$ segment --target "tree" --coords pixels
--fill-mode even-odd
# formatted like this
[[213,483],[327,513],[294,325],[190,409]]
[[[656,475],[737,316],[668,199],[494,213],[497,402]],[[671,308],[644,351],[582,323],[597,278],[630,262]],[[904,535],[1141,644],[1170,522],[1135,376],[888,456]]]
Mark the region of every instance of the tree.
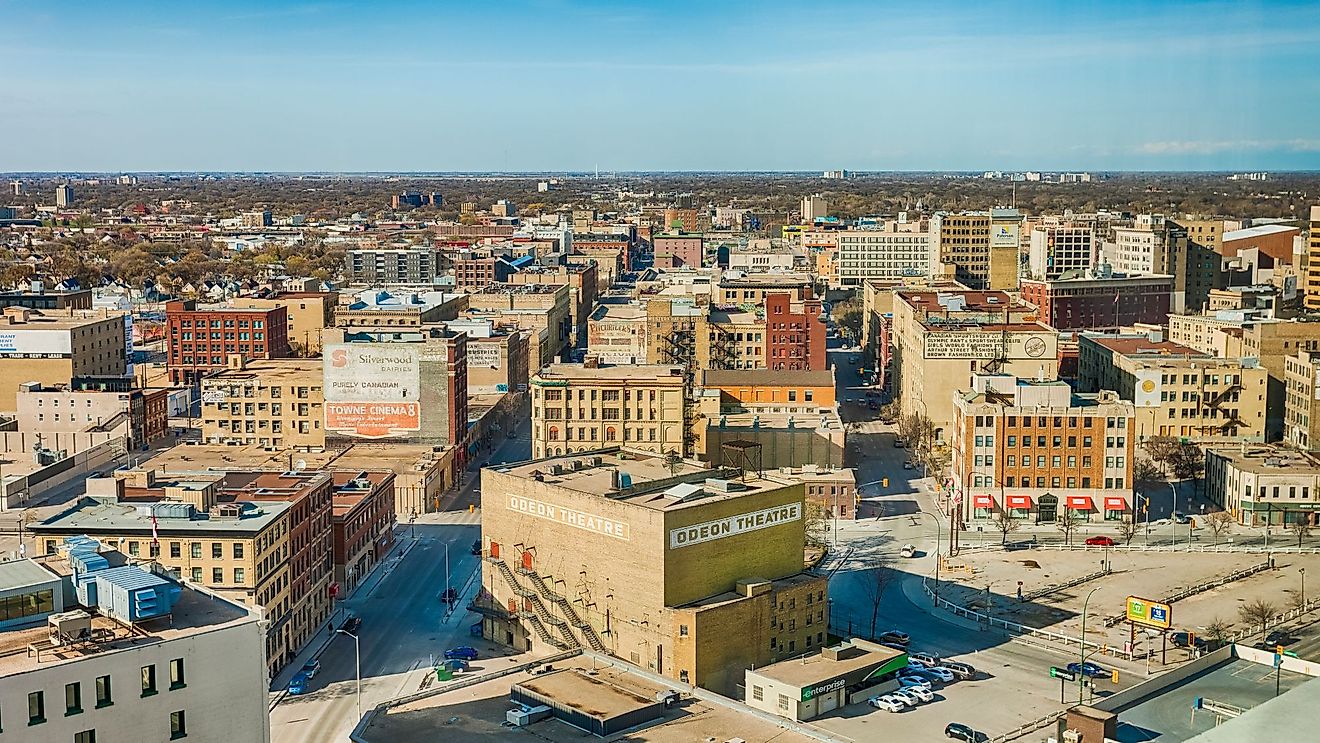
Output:
[[821,502],[810,499],[806,501],[804,516],[804,523],[807,545],[822,547],[826,546],[828,529],[827,510]]
[[1018,530],[1021,524],[1021,520],[1011,514],[1011,512],[1005,509],[996,513],[993,520],[994,525],[1001,533],[1001,545],[1006,544],[1007,537],[1009,534]]
[[1076,512],[1071,509],[1065,508],[1058,516],[1056,522],[1056,527],[1064,534],[1065,538],[1066,544],[1071,545],[1072,534],[1080,526],[1080,519]]
[[1294,534],[1298,540],[1298,548],[1302,546],[1303,539],[1307,537],[1311,534],[1312,528],[1308,521],[1304,520],[1304,515],[1301,520],[1296,520],[1287,525],[1288,530]]
[[1148,456],[1165,472],[1177,480],[1191,479],[1199,476],[1204,467],[1204,453],[1195,445],[1170,436],[1157,436],[1146,440],[1142,445]]
[[664,453],[664,462],[669,469],[672,475],[676,475],[682,464],[682,458],[675,450],[671,449]]
[[862,301],[855,297],[835,305],[831,311],[831,315],[836,323],[854,340],[861,340],[864,320]]
[[1145,458],[1136,460],[1133,466],[1133,475],[1134,483],[1140,486],[1148,486],[1156,484],[1162,481],[1163,477],[1163,473],[1159,466],[1151,460]]
[[1118,527],[1120,536],[1126,545],[1130,545],[1135,536],[1141,529],[1141,523],[1136,521],[1134,517],[1126,517],[1119,523]]
[[884,558],[875,558],[868,567],[863,568],[853,573],[853,578],[857,583],[871,610],[868,638],[874,639],[876,635],[876,625],[878,618],[878,614],[886,587],[893,576],[893,572]]
[[1208,649],[1216,649],[1227,643],[1231,635],[1232,627],[1230,623],[1216,616],[1205,628],[1204,635],[1214,646]]
[[1278,615],[1279,611],[1276,605],[1263,599],[1257,599],[1239,607],[1239,615],[1243,622],[1251,626],[1260,625],[1263,640],[1269,625]]
[[1230,533],[1236,521],[1230,513],[1222,511],[1218,511],[1210,514],[1205,520],[1205,526],[1212,533],[1216,546],[1220,537]]

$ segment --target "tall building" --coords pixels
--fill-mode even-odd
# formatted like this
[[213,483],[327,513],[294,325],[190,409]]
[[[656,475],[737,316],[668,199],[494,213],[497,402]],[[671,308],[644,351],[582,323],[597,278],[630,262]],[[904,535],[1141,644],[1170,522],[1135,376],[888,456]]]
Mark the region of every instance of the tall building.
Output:
[[1034,279],[1054,280],[1072,272],[1086,272],[1091,270],[1097,261],[1091,228],[1060,225],[1043,225],[1032,230],[1030,238],[1029,261],[1029,276]]
[[56,187],[55,195],[57,206],[63,208],[73,207],[75,199],[74,187],[70,184],[61,184]]
[[265,617],[258,611],[193,583],[179,582],[127,562],[125,556],[79,535],[67,542],[57,539],[53,552],[36,560],[18,560],[0,565],[0,591],[8,609],[9,621],[0,622],[0,642],[16,651],[6,654],[0,672],[0,699],[5,735],[26,741],[104,741],[229,740],[269,743],[268,672],[263,644]]
[[0,317],[0,377],[9,381],[0,385],[0,411],[16,411],[18,388],[22,382],[36,382],[45,387],[70,384],[77,378],[124,377],[132,373],[128,358],[129,318],[104,311],[41,311],[9,306]]
[[777,293],[766,296],[764,308],[765,328],[767,342],[765,363],[767,368],[774,370],[823,370],[827,368],[826,353],[826,324],[821,318],[821,301],[813,298],[795,301],[789,293]]
[[822,195],[817,194],[808,196],[802,199],[800,208],[801,222],[807,224],[812,224],[818,218],[823,218],[828,216],[828,208],[826,200]]
[[515,203],[506,199],[500,199],[493,205],[492,210],[493,215],[497,217],[511,218],[517,216],[517,207]]
[[1315,310],[1320,309],[1320,205],[1310,207],[1307,243],[1307,248],[1305,255],[1307,262],[1304,291],[1304,304],[1307,309]]
[[622,445],[663,454],[671,452],[681,456],[689,449],[687,385],[683,367],[666,365],[602,366],[593,357],[580,364],[552,363],[530,379],[532,398],[532,453],[538,458]]
[[993,290],[1012,291],[1018,287],[1021,270],[1021,255],[1020,236],[1023,220],[1021,213],[1015,208],[998,207],[990,209],[989,261],[988,289]]
[[1157,214],[1137,215],[1130,226],[1114,226],[1114,240],[1113,269],[1119,272],[1139,274],[1166,274],[1174,277],[1172,312],[1179,314],[1199,312],[1205,305],[1210,291],[1219,285],[1223,257],[1214,251],[1220,243],[1220,235],[1211,221],[1186,220],[1196,232],[1198,239],[1189,239],[1189,229],[1179,222]]
[[1022,217],[1016,209],[996,208],[986,212],[937,213],[932,220],[932,232],[935,236],[938,262],[952,269],[954,277],[957,281],[973,289],[1014,290],[1017,286],[1020,262],[1020,232]]
[[902,218],[892,221],[885,221],[880,229],[831,231],[827,234],[836,246],[837,284],[843,287],[861,287],[870,279],[893,279],[909,277],[930,277],[938,257],[935,252],[936,242],[932,234],[930,222],[925,219],[911,223]]
[[1133,404],[1108,391],[1093,395],[1076,395],[1065,381],[1022,381],[1010,375],[975,375],[971,388],[956,394],[952,444],[952,464],[955,500],[962,521],[986,523],[1000,513],[1039,523],[1054,522],[1067,510],[1083,521],[1095,519],[1115,521],[1134,516],[1132,467],[1136,446]]
[[227,368],[229,356],[241,356],[244,360],[283,358],[290,356],[287,311],[283,306],[251,309],[222,306],[198,307],[193,300],[176,301],[166,303],[166,315],[168,354],[166,364],[172,384],[179,386],[197,386],[201,378],[212,372]]
[[1295,356],[1285,358],[1285,388],[1284,443],[1304,451],[1320,451],[1320,387],[1317,383],[1320,370],[1320,354],[1302,350]]
[[471,607],[483,615],[482,628],[486,639],[521,650],[584,647],[625,659],[659,675],[733,696],[746,670],[806,652],[828,642],[829,608],[827,577],[803,572],[804,486],[736,469],[712,469],[633,448],[613,447],[579,455],[547,458],[482,471],[482,592]]
[[436,251],[429,247],[408,248],[380,248],[347,250],[345,255],[347,280],[352,284],[365,285],[433,285],[440,275]]
[[273,218],[270,210],[258,210],[254,211],[244,212],[239,215],[239,227],[247,229],[253,229],[271,226],[273,223]]

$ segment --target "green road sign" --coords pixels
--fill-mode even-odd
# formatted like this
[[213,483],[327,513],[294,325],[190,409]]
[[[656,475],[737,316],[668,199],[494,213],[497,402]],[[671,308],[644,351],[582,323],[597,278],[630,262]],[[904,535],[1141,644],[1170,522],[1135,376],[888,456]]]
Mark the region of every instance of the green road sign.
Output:
[[1069,681],[1076,681],[1076,674],[1064,668],[1052,667],[1050,669],[1050,677],[1059,678]]

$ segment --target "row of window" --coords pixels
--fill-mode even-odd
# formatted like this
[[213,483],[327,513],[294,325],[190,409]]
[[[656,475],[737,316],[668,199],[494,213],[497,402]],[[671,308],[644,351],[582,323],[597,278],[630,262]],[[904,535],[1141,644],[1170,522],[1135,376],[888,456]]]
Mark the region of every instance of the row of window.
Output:
[[186,318],[179,319],[179,326],[186,328],[236,328],[264,328],[265,325],[264,320],[232,319],[212,319],[210,320],[198,319],[194,322],[192,319]]
[[[44,690],[29,692],[27,699],[29,727],[43,724],[47,722]],[[65,718],[84,713],[81,682],[72,682],[64,685]],[[114,705],[111,675],[96,676],[94,683],[96,710]],[[151,664],[140,668],[140,696],[145,698],[158,694],[155,665]],[[170,678],[169,691],[186,688],[183,658],[170,660],[169,667]],[[186,737],[186,713],[181,710],[170,713],[170,740]],[[95,729],[77,733],[74,738],[75,743],[95,743]]]
[[[1029,476],[1016,476],[1010,475],[1004,477],[1004,487],[1008,488],[1017,487],[1042,489],[1048,487],[1057,488],[1063,487],[1072,488],[1078,488],[1078,477],[1062,478],[1058,476],[1049,477],[1047,486],[1047,476],[1036,476],[1033,483],[1033,478]],[[996,483],[991,475],[972,475],[972,487],[993,487]],[[1122,477],[1104,477],[1104,485],[1105,489],[1125,489],[1126,480]],[[1080,481],[1080,487],[1084,489],[1092,488],[1092,478],[1088,476],[1081,476]]]

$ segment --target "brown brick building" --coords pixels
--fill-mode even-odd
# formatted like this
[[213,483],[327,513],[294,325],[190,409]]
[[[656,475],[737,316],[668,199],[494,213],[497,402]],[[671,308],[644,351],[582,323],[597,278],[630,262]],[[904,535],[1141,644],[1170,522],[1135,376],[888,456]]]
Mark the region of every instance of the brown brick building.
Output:
[[395,510],[395,474],[387,471],[337,471],[333,473],[334,488],[332,499],[333,547],[335,592],[340,596],[352,593],[360,582],[390,549],[394,542]]
[[290,356],[287,311],[283,306],[253,309],[222,307],[198,308],[192,300],[167,302],[166,309],[168,348],[167,367],[172,385],[181,386],[195,386],[201,378],[214,371],[226,368],[226,356],[240,354],[245,360],[282,358]]

